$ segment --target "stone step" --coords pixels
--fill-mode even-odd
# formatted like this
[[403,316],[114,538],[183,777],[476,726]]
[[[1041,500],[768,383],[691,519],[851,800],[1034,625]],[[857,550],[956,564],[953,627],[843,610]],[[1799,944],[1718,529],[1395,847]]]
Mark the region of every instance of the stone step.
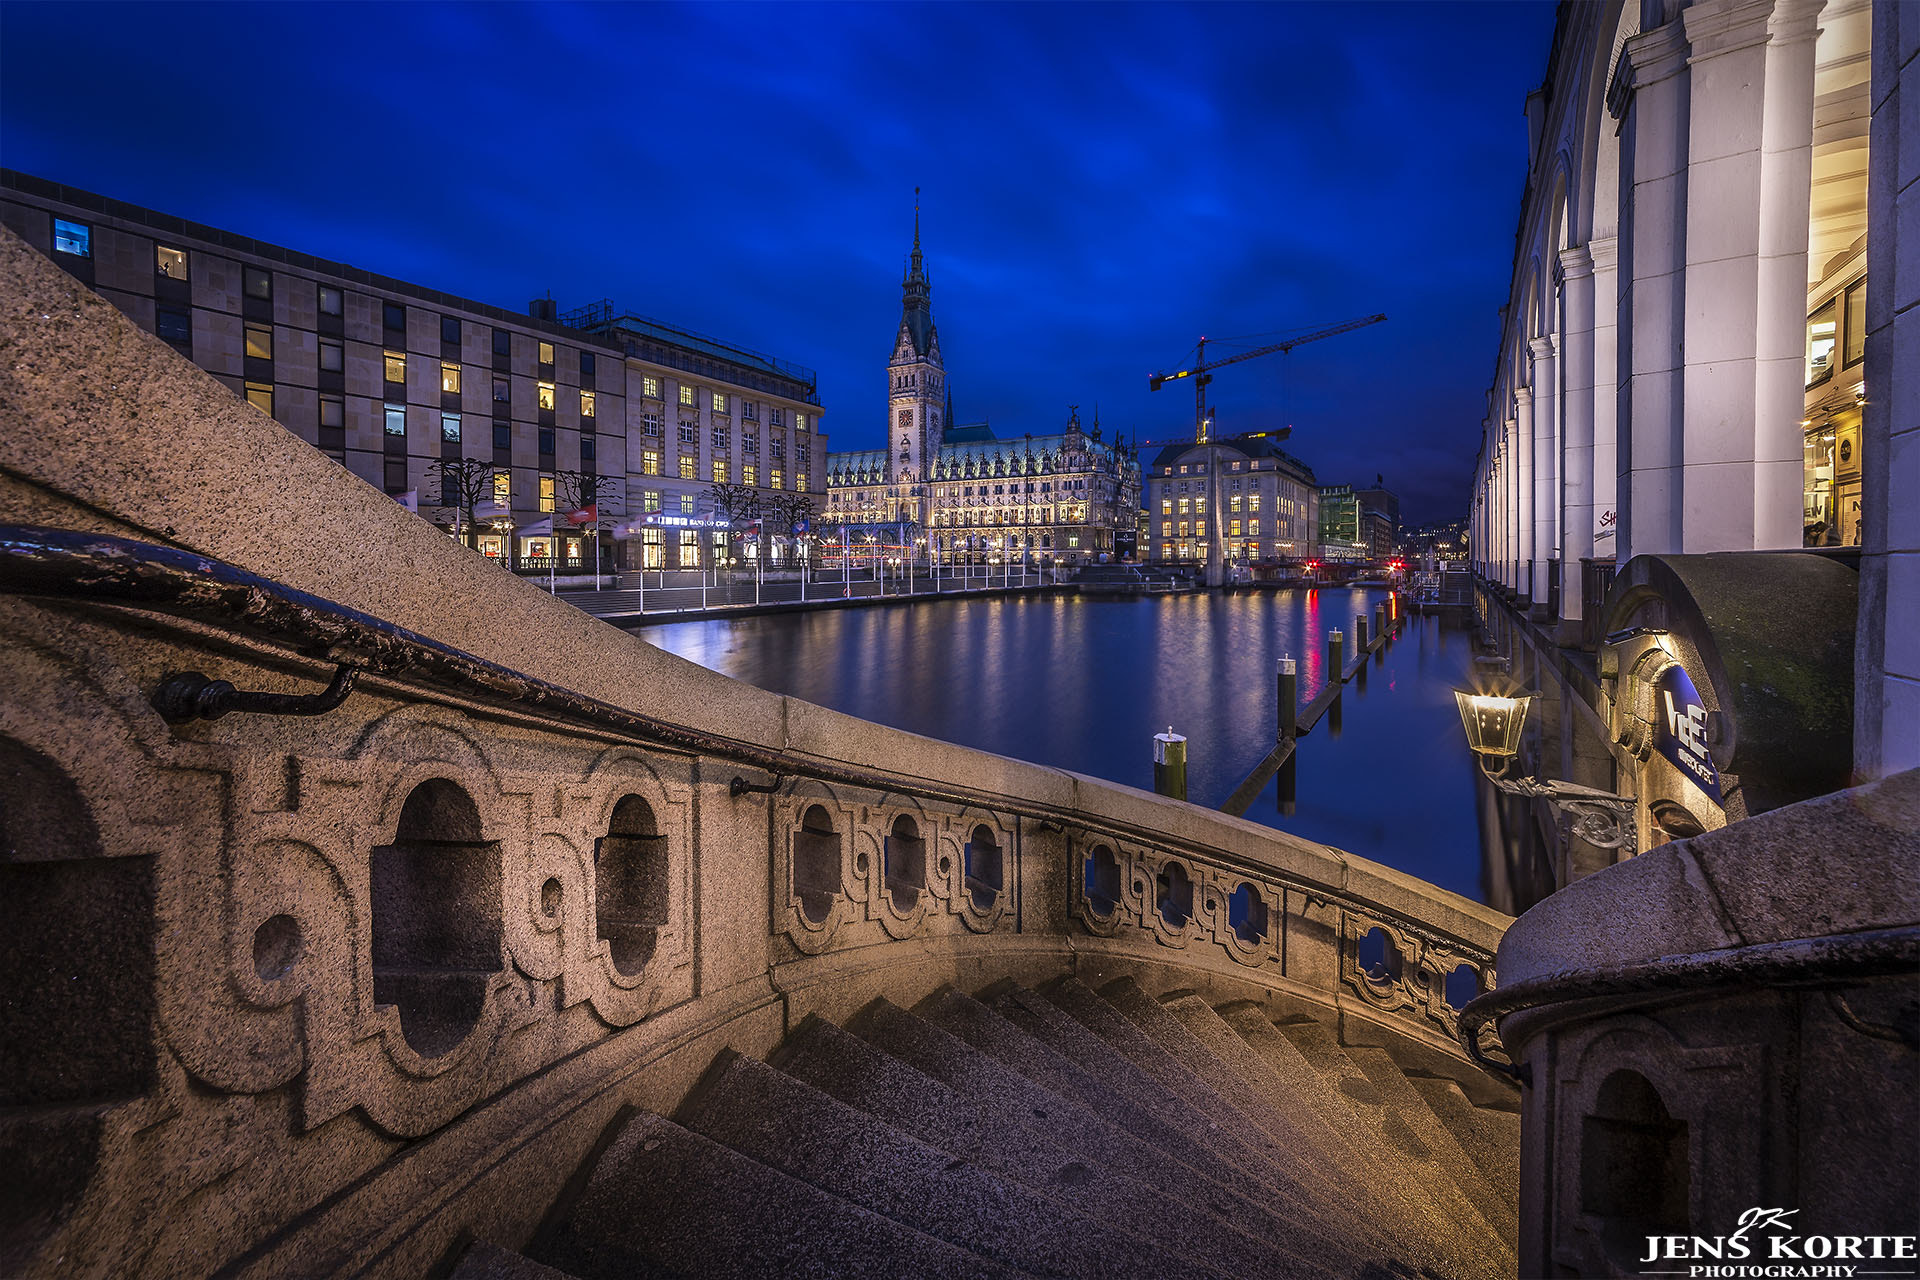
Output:
[[1462,1278],[1483,1275],[1502,1250],[1489,1232],[1475,1237],[1410,1179],[1402,1157],[1383,1149],[1377,1137],[1333,1095],[1327,1081],[1311,1070],[1299,1070],[1283,1082],[1264,1075],[1250,1048],[1202,1001],[1189,995],[1161,1004],[1130,979],[1119,979],[1101,990],[1120,1012],[1191,1067],[1253,1122],[1262,1124],[1283,1144],[1301,1141],[1305,1149],[1323,1155],[1371,1196],[1376,1206],[1376,1221],[1390,1255],[1412,1266]]
[[1061,1145],[1035,1122],[992,1115],[970,1098],[830,1022],[810,1016],[769,1059],[777,1068],[948,1154],[1030,1187],[1097,1221],[1138,1252],[1138,1274],[1163,1274],[1163,1259],[1181,1257],[1223,1276],[1277,1274],[1291,1259],[1235,1225],[1211,1218],[1202,1231],[1190,1227],[1195,1208],[1128,1172],[1114,1169],[1082,1150]]
[[1442,1077],[1410,1075],[1409,1080],[1498,1191],[1512,1203],[1517,1203],[1519,1177],[1518,1160],[1521,1121],[1518,1112],[1475,1104],[1456,1081]]
[[1279,1152],[1249,1139],[1260,1130],[1231,1109],[1210,1111],[1197,1105],[1186,1096],[1198,1082],[1187,1074],[1187,1088],[1168,1086],[1041,994],[1005,983],[991,992],[982,993],[982,1002],[1004,1018],[1070,1060],[1128,1105],[1140,1107],[1195,1138],[1215,1155],[1275,1186],[1304,1231],[1330,1239],[1352,1240],[1369,1226],[1360,1205],[1322,1171],[1310,1150]]
[[1333,1029],[1312,1020],[1277,1024],[1279,1031],[1332,1087],[1339,1097],[1390,1148],[1407,1157],[1401,1164],[1410,1177],[1416,1177],[1432,1203],[1462,1225],[1483,1230],[1510,1259],[1516,1251],[1513,1234],[1481,1211],[1474,1197],[1459,1184],[1461,1177],[1484,1187],[1484,1180],[1469,1160],[1450,1160],[1446,1145],[1457,1151],[1457,1143],[1436,1144],[1430,1141],[1432,1113],[1421,1100],[1417,1109],[1390,1099],[1342,1047]]
[[[453,1271],[448,1274],[447,1280],[578,1280],[575,1277],[484,1241],[475,1241],[465,1250]],[[639,1272],[635,1275],[650,1280],[662,1272]]]
[[789,1277],[938,1277],[944,1280],[1011,1277],[1022,1273],[851,1204],[660,1117],[639,1111],[618,1122],[617,1135],[599,1156],[560,1226],[542,1242],[535,1259],[585,1280],[625,1280],[629,1275],[777,1279]]
[[1501,1233],[1502,1239],[1517,1250],[1518,1214],[1516,1196],[1506,1197],[1487,1178],[1480,1165],[1469,1156],[1449,1127],[1442,1123],[1422,1094],[1412,1086],[1399,1064],[1385,1048],[1370,1046],[1345,1046],[1344,1052],[1378,1089],[1386,1103],[1406,1121],[1454,1181],[1480,1211],[1484,1219]]
[[1209,1273],[1170,1254],[1124,1239],[1058,1201],[919,1140],[764,1063],[728,1051],[723,1053],[675,1118],[687,1128],[835,1196],[957,1246],[1035,1274],[1096,1280],[1150,1264],[1156,1274],[1201,1278]]
[[[1232,1226],[1275,1250],[1293,1248],[1294,1227],[1264,1199],[1250,1199],[1216,1180],[1217,1165],[1208,1160],[1203,1167],[1186,1164],[1134,1134],[1130,1124],[1115,1125],[1078,1101],[1054,1093],[962,1039],[886,1001],[878,999],[847,1024],[856,1035],[941,1081],[981,1107],[999,1125],[1029,1125],[1085,1160],[1148,1181],[1205,1218],[1196,1223],[1191,1212],[1185,1225],[1194,1232]],[[1273,1270],[1267,1274],[1325,1275],[1319,1264],[1279,1257],[1275,1265],[1297,1265],[1297,1271]]]

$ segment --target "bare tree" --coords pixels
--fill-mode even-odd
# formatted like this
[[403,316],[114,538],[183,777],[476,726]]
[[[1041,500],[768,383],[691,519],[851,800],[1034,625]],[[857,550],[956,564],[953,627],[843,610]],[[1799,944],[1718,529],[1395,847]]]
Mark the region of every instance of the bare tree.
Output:
[[495,491],[495,475],[502,469],[495,464],[476,458],[444,458],[435,463],[433,468],[440,488],[429,504],[455,512],[456,523],[460,525],[463,542],[470,547],[475,545],[475,509],[483,502],[492,502]]
[[594,570],[598,574],[600,550],[598,532],[609,513],[606,509],[612,499],[620,496],[620,483],[612,477],[578,470],[555,470],[554,475],[557,493],[556,515],[569,515],[573,511],[594,507],[597,517],[592,528],[594,535]]

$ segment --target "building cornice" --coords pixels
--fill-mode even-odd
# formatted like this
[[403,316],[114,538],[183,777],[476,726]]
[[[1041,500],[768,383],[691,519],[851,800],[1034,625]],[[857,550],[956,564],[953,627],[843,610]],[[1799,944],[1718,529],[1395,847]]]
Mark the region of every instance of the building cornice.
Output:
[[1689,50],[1684,23],[1676,20],[1629,38],[1625,43],[1606,97],[1608,110],[1615,120],[1624,118],[1635,91],[1669,79],[1687,68]]

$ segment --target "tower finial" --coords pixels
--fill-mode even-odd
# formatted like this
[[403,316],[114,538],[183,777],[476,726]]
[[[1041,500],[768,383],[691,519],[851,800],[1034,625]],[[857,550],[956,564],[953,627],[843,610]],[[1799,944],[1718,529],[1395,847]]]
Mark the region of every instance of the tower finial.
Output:
[[916,185],[915,190],[915,219],[914,248],[917,252],[920,247],[920,187]]

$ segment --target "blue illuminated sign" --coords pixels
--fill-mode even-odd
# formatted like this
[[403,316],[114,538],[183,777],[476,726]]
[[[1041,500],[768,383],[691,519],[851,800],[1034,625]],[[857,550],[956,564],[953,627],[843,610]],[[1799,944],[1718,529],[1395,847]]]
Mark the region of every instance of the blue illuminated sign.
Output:
[[1655,689],[1660,728],[1656,741],[1659,752],[1685,774],[1717,804],[1723,803],[1717,770],[1711,757],[1706,738],[1707,710],[1697,690],[1682,667],[1673,664],[1657,678]]

